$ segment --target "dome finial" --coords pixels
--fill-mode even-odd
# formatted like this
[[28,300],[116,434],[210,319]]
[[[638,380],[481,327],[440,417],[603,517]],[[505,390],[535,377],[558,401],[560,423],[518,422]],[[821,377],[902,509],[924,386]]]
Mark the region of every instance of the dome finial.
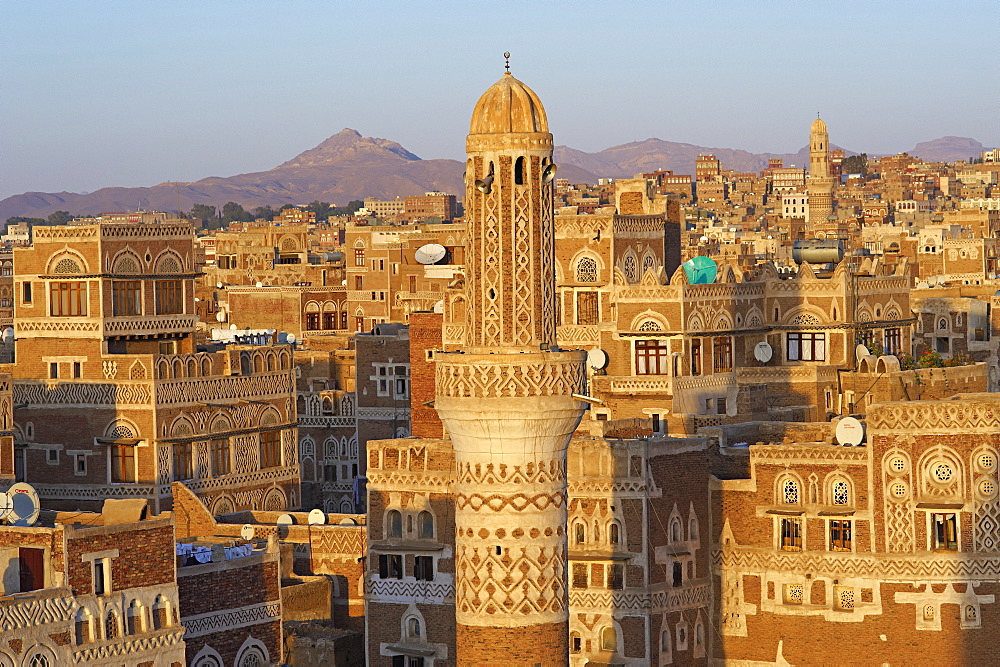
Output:
[[509,57],[510,59],[510,52],[506,52],[502,55],[504,55],[505,61],[505,69],[507,74],[511,73],[510,72]]

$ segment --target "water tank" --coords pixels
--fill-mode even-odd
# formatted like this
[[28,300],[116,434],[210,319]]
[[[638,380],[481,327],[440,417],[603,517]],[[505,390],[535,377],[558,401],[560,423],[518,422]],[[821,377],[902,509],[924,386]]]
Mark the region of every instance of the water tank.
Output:
[[798,264],[805,262],[810,264],[839,263],[844,255],[844,246],[843,241],[836,239],[810,239],[806,240],[796,240],[793,247],[792,258]]

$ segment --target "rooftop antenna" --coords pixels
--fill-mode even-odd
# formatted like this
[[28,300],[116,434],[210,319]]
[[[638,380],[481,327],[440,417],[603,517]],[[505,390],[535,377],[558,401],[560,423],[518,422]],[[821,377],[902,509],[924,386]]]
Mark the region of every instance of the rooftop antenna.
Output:
[[502,55],[504,55],[505,61],[505,67],[506,73],[510,74],[510,68],[509,64],[510,52],[506,52]]

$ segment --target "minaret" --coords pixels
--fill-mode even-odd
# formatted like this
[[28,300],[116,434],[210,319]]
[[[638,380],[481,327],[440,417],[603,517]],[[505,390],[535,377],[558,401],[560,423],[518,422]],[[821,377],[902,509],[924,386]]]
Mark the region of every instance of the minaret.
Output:
[[465,203],[467,229],[465,292],[468,303],[463,351],[437,354],[435,406],[451,438],[455,457],[456,664],[565,665],[568,659],[566,457],[568,443],[583,414],[585,404],[572,397],[585,389],[585,352],[556,349],[555,314],[552,135],[548,131],[545,112],[537,95],[508,72],[481,96],[475,107],[468,136]]
[[833,191],[834,181],[831,175],[829,153],[829,143],[827,127],[824,121],[818,117],[812,124],[810,134],[810,172],[808,180],[808,194],[809,214],[808,221],[811,231],[817,225],[826,224],[828,216],[833,212]]

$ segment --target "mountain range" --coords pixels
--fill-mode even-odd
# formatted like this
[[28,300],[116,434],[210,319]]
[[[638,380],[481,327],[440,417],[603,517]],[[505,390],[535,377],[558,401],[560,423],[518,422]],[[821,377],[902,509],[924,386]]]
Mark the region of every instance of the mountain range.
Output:
[[[302,204],[317,200],[339,205],[363,197],[392,198],[438,190],[462,196],[464,163],[453,159],[421,159],[393,140],[365,137],[353,129],[344,129],[316,146],[267,171],[224,177],[212,177],[189,183],[168,182],[148,187],[106,187],[88,194],[28,192],[0,200],[0,222],[12,216],[45,217],[60,209],[75,215],[91,215],[103,212],[135,210],[190,210],[195,203],[219,206],[233,200],[247,209],[267,205]],[[756,173],[766,167],[769,158],[781,158],[785,165],[807,165],[808,146],[793,154],[753,153],[738,149],[706,147],[651,138],[589,153],[564,146],[554,148],[559,177],[574,183],[595,183],[598,178],[626,178],[642,172],[665,168],[679,174],[693,174],[696,155],[710,152],[720,159],[725,169]],[[978,155],[984,146],[971,138],[945,137],[917,145],[909,154],[936,161],[953,161]]]

